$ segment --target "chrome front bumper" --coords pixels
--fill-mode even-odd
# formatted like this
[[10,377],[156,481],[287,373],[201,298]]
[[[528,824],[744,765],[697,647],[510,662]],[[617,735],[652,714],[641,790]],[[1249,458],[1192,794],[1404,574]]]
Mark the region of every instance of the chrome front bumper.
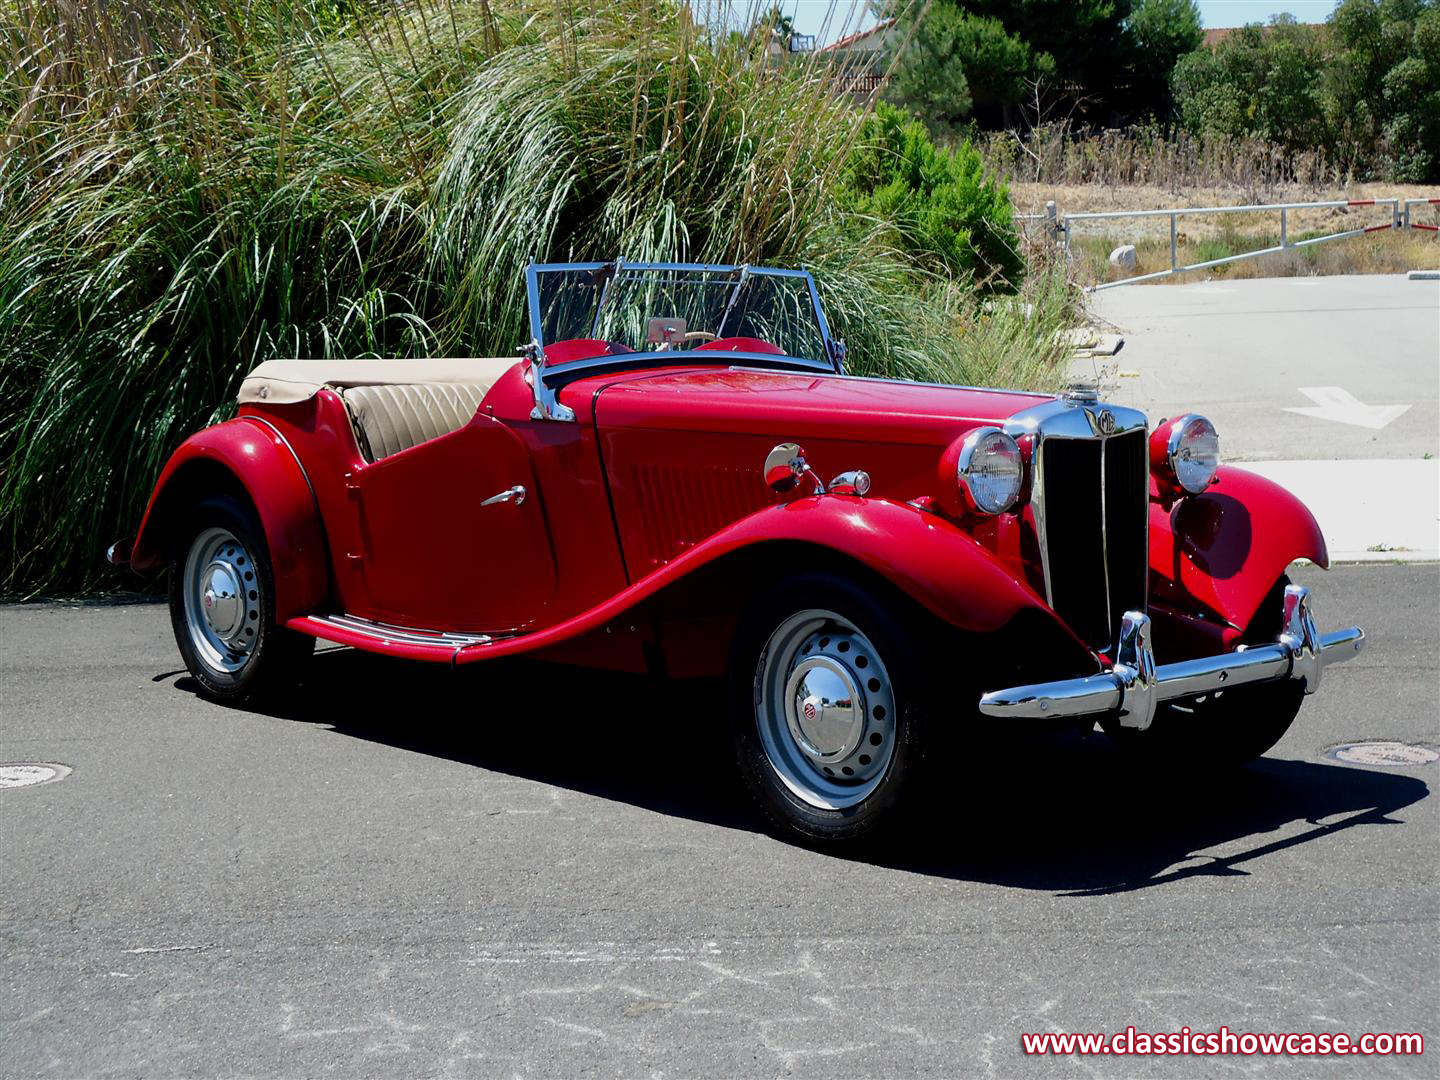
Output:
[[1289,678],[1299,680],[1307,694],[1317,691],[1324,666],[1353,657],[1365,646],[1365,632],[1357,627],[1319,635],[1311,614],[1309,589],[1293,585],[1285,588],[1283,630],[1274,645],[1242,646],[1232,653],[1157,666],[1150,642],[1150,618],[1141,612],[1127,612],[1123,618],[1115,665],[1109,670],[1093,676],[1013,687],[984,694],[979,705],[981,713],[994,717],[1057,718],[1113,713],[1122,727],[1148,729],[1160,703],[1243,685]]

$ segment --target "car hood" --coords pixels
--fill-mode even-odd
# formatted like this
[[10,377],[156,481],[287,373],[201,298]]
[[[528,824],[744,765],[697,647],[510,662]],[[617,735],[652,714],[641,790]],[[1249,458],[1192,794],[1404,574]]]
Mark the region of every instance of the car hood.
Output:
[[603,429],[620,427],[780,435],[790,438],[822,438],[923,445],[946,445],[963,431],[981,424],[1000,422],[1020,411],[1050,399],[1049,395],[943,386],[882,379],[731,368],[718,370],[713,368],[618,379],[603,387],[596,401],[596,421]]

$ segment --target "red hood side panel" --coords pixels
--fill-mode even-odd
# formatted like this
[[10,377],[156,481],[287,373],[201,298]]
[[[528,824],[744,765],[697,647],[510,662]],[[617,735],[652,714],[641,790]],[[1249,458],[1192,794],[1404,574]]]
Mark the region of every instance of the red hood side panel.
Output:
[[[799,441],[815,471],[826,481],[844,470],[863,469],[872,474],[872,495],[902,502],[933,493],[941,451],[959,434],[982,423],[994,423],[1045,398],[1036,395],[979,391],[876,380],[732,369],[671,371],[609,384],[594,399],[594,414],[629,577],[637,581],[730,524],[762,508],[810,494],[808,486],[784,496],[773,493],[763,482],[762,467],[766,453],[779,442]],[[995,537],[975,538],[995,545]]]
[[856,441],[946,445],[959,433],[980,423],[997,422],[1049,398],[1020,392],[978,390],[874,379],[731,368],[662,373],[611,385],[602,393],[604,426],[746,434],[786,433],[790,437],[842,438]]

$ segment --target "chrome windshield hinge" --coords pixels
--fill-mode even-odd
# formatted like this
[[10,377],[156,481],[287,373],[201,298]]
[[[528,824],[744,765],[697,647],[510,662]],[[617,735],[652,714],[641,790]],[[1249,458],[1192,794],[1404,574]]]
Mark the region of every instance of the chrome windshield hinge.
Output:
[[531,386],[535,402],[529,418],[536,420],[552,420],[572,423],[576,419],[573,410],[559,402],[556,393],[544,380],[545,362],[543,350],[538,340],[533,340],[520,347],[519,351],[527,361],[525,377]]

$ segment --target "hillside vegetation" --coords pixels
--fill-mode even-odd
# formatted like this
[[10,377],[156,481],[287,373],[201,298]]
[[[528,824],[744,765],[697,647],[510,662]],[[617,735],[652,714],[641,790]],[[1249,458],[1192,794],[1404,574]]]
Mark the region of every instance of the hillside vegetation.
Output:
[[163,460],[185,435],[227,414],[243,373],[271,356],[510,355],[523,339],[523,268],[530,259],[679,259],[806,265],[817,274],[836,331],[848,339],[855,370],[931,380],[1046,385],[1057,379],[1072,299],[1062,276],[1043,268],[1021,286],[1005,192],[971,169],[955,175],[984,212],[937,205],[933,183],[892,204],[846,186],[853,155],[864,151],[863,114],[836,100],[824,74],[806,65],[767,70],[756,35],[711,35],[674,4],[645,0],[566,6],[535,0],[253,0],[42,0],[2,0],[0,106],[0,593],[70,592],[119,584],[99,557],[106,543],[133,530]]
[[1214,50],[1199,49],[1179,59],[1172,77],[1177,116],[1184,129],[1199,135],[1254,136],[1293,154],[1323,152],[1341,172],[1362,179],[1440,183],[1440,8],[1431,0],[1343,0],[1324,25],[1303,25],[1286,16],[1275,16],[1268,26],[1248,25],[1225,38]]
[[[1440,183],[1440,3],[1435,0],[1339,0],[1324,24],[1303,25],[1287,14],[1232,30],[1208,44],[1195,0],[876,0],[879,8],[899,20],[890,42],[888,95],[943,135],[1002,130],[1035,181],[1062,166],[1069,177],[1096,169],[1095,156],[1122,165],[1115,152],[1133,148],[1132,162],[1193,175],[1196,169],[1248,165],[1257,176],[1289,181]],[[1079,155],[1049,153],[1059,140],[1079,149]]]

